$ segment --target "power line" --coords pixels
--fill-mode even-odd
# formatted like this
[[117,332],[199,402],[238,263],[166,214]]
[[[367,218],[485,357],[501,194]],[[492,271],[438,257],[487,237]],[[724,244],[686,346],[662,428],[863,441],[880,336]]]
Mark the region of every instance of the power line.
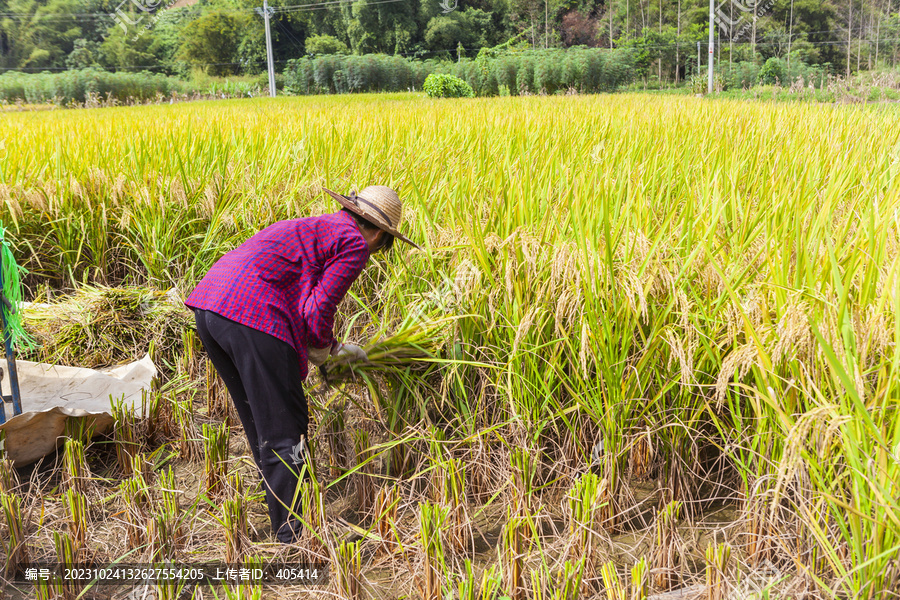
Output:
[[[116,13],[64,13],[60,14],[40,13],[21,13],[1,12],[0,18],[7,18],[27,20],[40,19],[57,20],[113,18]],[[279,14],[321,10],[340,5],[353,3],[358,0],[326,0],[306,4],[276,7],[271,7],[274,13]],[[240,9],[231,8],[229,9],[216,9],[216,12],[230,14],[254,14],[254,8]],[[364,2],[366,6],[396,3],[401,2],[407,2],[411,0],[377,0]],[[155,14],[164,12],[174,8],[164,8]],[[191,7],[177,7],[186,9]]]

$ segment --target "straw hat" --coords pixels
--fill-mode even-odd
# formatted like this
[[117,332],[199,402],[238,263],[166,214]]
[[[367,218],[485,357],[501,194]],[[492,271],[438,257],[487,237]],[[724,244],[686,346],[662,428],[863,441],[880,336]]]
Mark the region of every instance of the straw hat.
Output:
[[402,203],[396,191],[386,186],[375,185],[367,187],[357,194],[354,190],[347,197],[326,188],[322,188],[345,208],[356,214],[361,216],[381,229],[421,250],[421,247],[399,232],[398,228],[402,218]]

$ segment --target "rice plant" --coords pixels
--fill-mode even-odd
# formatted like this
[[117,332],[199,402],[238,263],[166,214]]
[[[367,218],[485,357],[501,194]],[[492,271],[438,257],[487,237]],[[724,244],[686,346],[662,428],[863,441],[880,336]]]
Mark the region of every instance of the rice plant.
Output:
[[511,451],[510,457],[512,474],[511,489],[515,514],[521,517],[525,517],[533,513],[533,498],[536,485],[536,477],[539,454],[530,448],[516,448]]
[[530,545],[530,537],[532,530],[531,518],[519,516],[513,509],[508,509],[506,522],[502,530],[498,552],[504,590],[512,600],[525,600],[526,592],[524,585],[525,561]]
[[375,481],[373,476],[374,470],[373,460],[374,456],[370,448],[370,434],[364,430],[355,430],[354,435],[354,445],[356,460],[356,470],[353,478],[357,499],[357,509],[360,514],[367,515],[372,512],[375,498]]
[[650,573],[648,563],[645,557],[641,557],[634,565],[631,569],[630,592],[630,600],[645,600],[649,595],[649,589]]
[[89,516],[87,502],[85,495],[70,488],[63,495],[64,503],[66,507],[69,519],[69,538],[71,541],[73,555],[79,555],[85,547],[89,522]]
[[181,333],[181,337],[182,351],[178,357],[178,363],[176,368],[176,372],[183,373],[190,381],[198,378],[200,370],[200,361],[197,356],[197,349],[200,347],[201,343],[194,329],[186,328]]
[[341,541],[339,545],[334,549],[332,561],[334,572],[332,581],[335,593],[349,600],[357,600],[363,597],[361,581],[362,572],[361,567],[360,541],[353,542]]
[[223,503],[221,520],[225,542],[224,557],[225,562],[229,564],[236,564],[246,552],[249,545],[249,526],[246,502],[244,495],[243,481],[240,474],[234,473],[228,479],[229,496]]
[[152,516],[151,507],[151,493],[142,472],[138,471],[132,476],[120,482],[120,492],[124,507],[126,527],[127,548],[132,549],[144,548],[149,541],[148,532]]
[[18,487],[19,481],[17,473],[11,460],[3,456],[0,460],[0,492],[12,492]]
[[327,411],[317,431],[325,441],[328,451],[330,472],[332,477],[336,478],[343,474],[347,468],[348,454],[345,426],[344,407],[336,406]]
[[210,417],[217,418],[227,418],[229,414],[229,409],[230,399],[225,385],[209,358],[205,358],[203,362],[206,381],[206,399],[207,411]]
[[443,596],[443,585],[447,568],[444,538],[446,524],[448,517],[448,511],[446,507],[428,502],[424,502],[419,504],[419,530],[421,538],[421,548],[423,563],[420,587],[423,600],[440,600]]
[[603,491],[607,484],[605,479],[601,479],[593,473],[584,473],[573,486],[567,497],[570,543],[570,557],[577,560],[578,557],[587,557],[585,572],[590,578],[595,573],[591,565],[595,555],[598,536],[601,525],[601,519],[600,512],[603,505]]
[[64,443],[63,458],[63,474],[62,481],[65,488],[83,494],[91,488],[90,471],[85,457],[84,444],[80,439],[67,439]]
[[178,557],[184,540],[183,525],[179,513],[171,511],[169,503],[165,502],[157,505],[147,517],[146,537],[147,541],[146,554],[151,562],[157,563],[164,561],[170,561]]
[[124,396],[116,399],[111,398],[111,413],[115,421],[113,426],[117,463],[121,473],[127,477],[133,474],[129,471],[132,465],[132,457],[139,453],[143,450],[140,430],[141,426],[131,406],[125,403]]
[[601,568],[601,575],[605,591],[606,600],[628,600],[627,592],[626,588],[616,570],[615,563],[611,561],[604,564]]
[[680,572],[682,554],[677,526],[681,508],[681,503],[676,501],[669,503],[658,512],[655,525],[655,535],[652,561],[651,559],[654,587],[659,590],[666,591],[679,584],[681,579]]
[[466,472],[465,467],[460,459],[448,458],[439,463],[434,472],[437,480],[433,486],[438,492],[436,501],[448,509],[448,513],[446,537],[449,546],[454,552],[463,553],[469,548],[471,537],[471,528],[466,499]]
[[7,529],[4,543],[6,559],[5,572],[8,578],[17,573],[22,573],[29,563],[29,549],[27,545],[28,529],[28,524],[23,514],[22,503],[20,497],[14,493],[6,492],[0,492],[0,508],[4,513]]
[[301,479],[298,486],[300,514],[298,515],[303,525],[303,538],[310,552],[324,549],[324,539],[323,535],[325,522],[324,493],[322,486],[313,473],[309,479]]
[[[471,559],[466,558],[463,562],[464,572],[458,576],[457,591],[459,600],[491,600],[498,596],[502,583],[502,579],[496,565],[490,565],[483,572],[480,577],[476,577]],[[567,598],[559,600],[570,600]]]
[[[83,559],[83,554],[80,550],[84,544],[79,545],[74,541],[72,534],[57,532],[53,533],[53,540],[57,558],[60,564],[65,568],[66,566],[71,567],[76,564],[80,563],[89,562]],[[61,578],[54,582],[58,592],[64,600],[74,600],[78,594],[79,588],[78,581],[74,579],[69,579],[63,580]]]
[[174,398],[170,399],[172,412],[178,428],[174,436],[178,443],[180,457],[192,462],[206,459],[206,451],[207,437],[202,434],[195,425],[193,405],[190,399],[180,402]]
[[564,561],[563,565],[558,574],[558,584],[552,588],[550,595],[550,600],[577,600],[580,596],[587,557],[583,557],[574,562],[568,560]]
[[730,545],[724,542],[720,544],[716,544],[711,542],[705,551],[706,563],[706,576],[707,598],[710,600],[725,600],[728,594],[727,579],[729,565],[731,554],[731,549]]
[[165,555],[171,558],[177,555],[185,543],[187,535],[185,520],[190,516],[188,511],[182,508],[179,500],[180,492],[177,488],[173,469],[169,467],[166,471],[161,471],[158,482],[158,490],[162,501],[157,505],[156,530],[159,534],[159,539],[169,546],[164,549],[162,543],[157,544]]
[[229,451],[229,427],[224,423],[218,427],[204,423],[201,431],[204,453],[203,473],[204,479],[204,490],[206,495],[211,498],[216,498],[223,494],[225,488],[224,484],[227,474]]
[[379,548],[381,552],[389,550],[397,539],[395,530],[397,521],[398,507],[400,500],[399,488],[395,485],[385,484],[377,492],[374,503],[374,518],[373,528],[380,540],[381,544]]

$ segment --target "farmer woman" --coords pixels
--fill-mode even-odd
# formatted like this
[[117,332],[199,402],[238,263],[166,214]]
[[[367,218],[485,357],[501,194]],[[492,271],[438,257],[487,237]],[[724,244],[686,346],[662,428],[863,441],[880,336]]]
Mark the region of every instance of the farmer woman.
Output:
[[331,355],[351,362],[364,361],[367,355],[359,346],[338,342],[332,333],[336,307],[373,253],[391,248],[395,237],[416,246],[398,231],[403,206],[395,190],[384,186],[371,186],[347,197],[325,189],[344,209],[332,214],[275,222],[217,261],[185,302],[194,311],[198,334],[215,368],[225,382],[246,433],[254,459],[266,484],[266,499],[273,532],[279,542],[290,543],[296,540],[303,526],[291,513],[299,506],[292,503],[304,457],[302,451],[308,428],[308,408],[302,385],[308,373],[307,361],[319,366]]

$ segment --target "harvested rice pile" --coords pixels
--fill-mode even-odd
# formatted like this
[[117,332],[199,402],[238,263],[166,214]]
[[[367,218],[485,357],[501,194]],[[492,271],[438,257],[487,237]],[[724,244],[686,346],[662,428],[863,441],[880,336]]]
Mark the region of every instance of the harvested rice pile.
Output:
[[25,329],[36,341],[35,347],[22,353],[19,358],[47,363],[94,368],[109,366],[137,360],[150,352],[154,361],[162,369],[175,363],[175,357],[181,354],[185,329],[194,327],[190,313],[179,300],[159,291],[145,288],[116,288],[87,286],[70,295],[61,296],[51,303],[24,304],[22,308]]

